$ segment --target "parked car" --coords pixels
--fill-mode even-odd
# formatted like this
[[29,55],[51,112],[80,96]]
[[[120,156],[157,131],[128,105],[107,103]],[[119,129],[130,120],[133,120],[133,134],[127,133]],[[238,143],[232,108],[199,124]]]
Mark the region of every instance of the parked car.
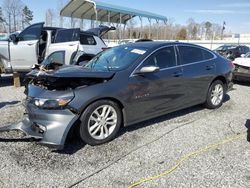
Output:
[[44,60],[47,56],[56,51],[60,51],[64,52],[64,63],[69,64],[74,57],[83,58],[86,53],[89,57],[93,57],[107,47],[101,38],[103,34],[110,30],[114,30],[114,27],[102,26],[85,31],[81,31],[79,28],[75,29],[66,29],[50,27],[44,27],[44,23],[38,23],[28,27],[19,34],[14,34],[10,36],[9,40],[4,41],[0,41],[0,62],[1,72],[29,72],[33,64],[40,63]]
[[225,57],[228,59],[233,60],[236,58],[241,57],[242,54],[246,54],[246,53],[250,52],[250,48],[248,46],[240,45],[225,45],[221,46],[214,51]]
[[245,55],[242,55],[242,57],[238,58],[235,59],[233,63],[234,63],[235,67],[234,74],[234,80],[243,81],[250,81],[250,52]]
[[152,42],[154,40],[150,39],[146,39],[142,38],[143,39],[139,39],[134,42]]
[[112,48],[99,54],[94,58],[84,67],[78,66],[66,66],[62,67],[57,70],[34,70],[26,75],[29,82],[26,92],[27,95],[26,106],[27,115],[22,123],[11,127],[11,129],[18,129],[35,138],[40,139],[40,143],[53,145],[62,148],[71,129],[77,130],[85,143],[92,145],[102,144],[113,139],[121,127],[130,125],[162,115],[192,106],[204,103],[208,108],[213,109],[218,108],[222,105],[225,94],[232,86],[232,78],[233,64],[224,58],[205,48],[190,44],[175,42],[170,43],[162,42],[144,42],[124,45]]

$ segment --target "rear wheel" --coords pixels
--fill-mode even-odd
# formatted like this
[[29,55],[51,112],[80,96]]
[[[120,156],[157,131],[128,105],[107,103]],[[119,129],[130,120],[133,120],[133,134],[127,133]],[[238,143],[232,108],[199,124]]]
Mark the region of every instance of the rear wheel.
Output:
[[105,143],[113,139],[119,130],[121,125],[122,120],[122,116],[121,111],[118,105],[112,101],[108,100],[103,100],[95,102],[88,107],[87,108],[82,115],[81,119],[80,132],[80,136],[82,140],[86,143],[90,145],[97,145]]
[[218,80],[217,80],[213,82],[210,87],[207,94],[207,99],[205,104],[207,108],[211,109],[215,109],[221,107],[225,96],[225,86],[222,81]]

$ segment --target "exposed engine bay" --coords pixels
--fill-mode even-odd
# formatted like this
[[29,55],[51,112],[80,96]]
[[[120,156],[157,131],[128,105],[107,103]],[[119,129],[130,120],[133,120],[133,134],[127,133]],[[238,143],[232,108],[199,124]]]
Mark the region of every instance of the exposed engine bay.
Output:
[[53,64],[54,65],[50,65],[50,67],[46,67],[46,69],[42,66],[37,67],[32,71],[26,75],[26,77],[25,81],[27,85],[30,84],[35,85],[47,90],[61,90],[74,89],[78,87],[86,87],[88,86],[106,82],[112,78],[114,74],[115,73],[107,72],[108,73],[102,72],[86,72],[86,69],[83,67],[75,66],[64,66],[64,67]]

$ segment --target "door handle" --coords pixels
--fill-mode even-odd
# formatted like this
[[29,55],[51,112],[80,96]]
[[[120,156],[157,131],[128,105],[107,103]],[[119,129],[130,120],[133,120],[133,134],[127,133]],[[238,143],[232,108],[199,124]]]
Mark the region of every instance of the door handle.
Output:
[[173,73],[174,78],[175,77],[179,77],[183,75],[183,73],[181,72],[177,72]]
[[69,44],[69,46],[75,46],[77,44]]
[[206,70],[212,70],[214,67],[214,65],[210,65],[212,66],[206,66]]
[[26,45],[31,46],[35,44],[36,43],[29,43]]

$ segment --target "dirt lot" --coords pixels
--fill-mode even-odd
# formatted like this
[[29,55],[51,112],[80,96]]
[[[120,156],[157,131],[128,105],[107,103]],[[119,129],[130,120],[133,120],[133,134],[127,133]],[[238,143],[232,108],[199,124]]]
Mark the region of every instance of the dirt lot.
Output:
[[[230,92],[221,108],[213,111],[205,109],[201,106],[197,106],[161,117],[124,129],[116,140],[104,145],[95,147],[82,144],[76,140],[71,141],[62,153],[26,140],[19,141],[15,139],[7,140],[5,138],[18,138],[22,136],[19,132],[0,133],[0,187],[99,187],[103,188],[116,187],[126,187],[142,179],[160,174],[170,169],[175,165],[177,160],[181,157],[210,145],[247,131],[247,127],[250,126],[250,87],[246,85],[235,85],[234,90]],[[143,184],[137,187],[250,187],[250,145],[245,134],[233,141],[207,151],[202,152],[186,160],[173,172],[165,176]],[[15,88],[11,86],[9,78],[4,77],[1,81],[0,94],[0,126],[2,126],[20,121],[22,117],[23,109],[20,102],[24,99],[23,88]]]

